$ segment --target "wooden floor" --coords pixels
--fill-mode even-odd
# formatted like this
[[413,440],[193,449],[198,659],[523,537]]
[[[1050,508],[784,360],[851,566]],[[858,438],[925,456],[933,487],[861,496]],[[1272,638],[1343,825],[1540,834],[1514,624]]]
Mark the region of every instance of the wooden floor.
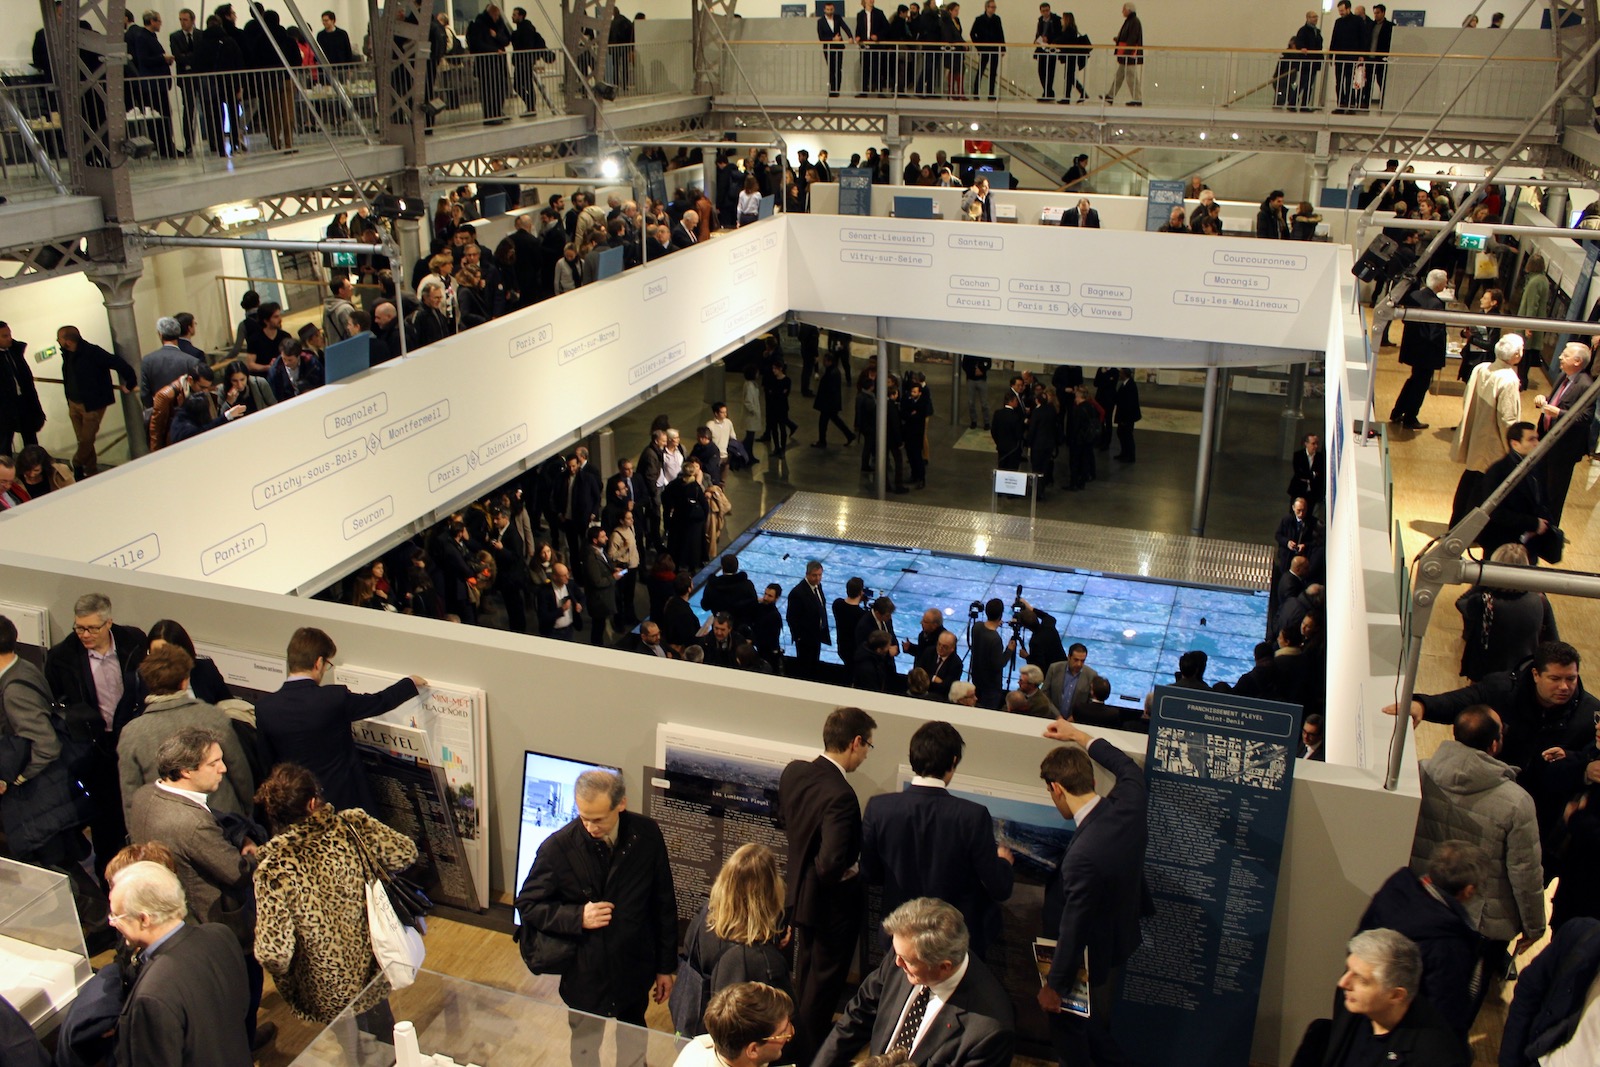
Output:
[[[1414,432],[1390,425],[1394,517],[1402,526],[1406,559],[1413,561],[1432,539],[1446,532],[1454,492],[1462,467],[1450,459],[1454,431],[1461,420],[1462,400],[1453,367],[1441,373],[1452,376],[1441,392],[1429,392],[1419,419],[1430,428]],[[1593,528],[1596,502],[1600,500],[1600,461],[1590,459],[1577,465],[1562,519],[1568,542],[1560,569],[1590,572],[1600,570],[1600,539]],[[1437,692],[1467,684],[1459,674],[1462,644],[1460,619],[1453,602],[1466,586],[1446,588],[1427,630],[1416,691]],[[1600,625],[1600,601],[1574,597],[1551,596],[1560,634],[1587,656],[1592,651],[1581,635],[1595,633]],[[1513,982],[1488,1001],[1474,1028],[1472,1040],[1476,1064],[1495,1064]],[[1384,348],[1379,357],[1376,418],[1384,419],[1410,369],[1399,365],[1394,348]],[[1550,383],[1539,366],[1530,371],[1530,389],[1522,394],[1524,420],[1537,422],[1533,399],[1538,393],[1550,394]],[[1425,758],[1450,734],[1447,726],[1423,723],[1418,731],[1418,755]],[[1523,966],[1548,942],[1542,942],[1518,960]],[[1396,323],[1393,334],[1398,340],[1402,327]]]

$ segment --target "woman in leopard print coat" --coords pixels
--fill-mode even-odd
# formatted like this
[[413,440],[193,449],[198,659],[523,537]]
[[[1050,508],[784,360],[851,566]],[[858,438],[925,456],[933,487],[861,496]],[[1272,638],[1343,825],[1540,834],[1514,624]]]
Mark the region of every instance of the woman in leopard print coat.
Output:
[[311,772],[295,764],[280,764],[260,787],[255,799],[264,806],[275,835],[260,849],[254,880],[257,906],[255,956],[274,977],[276,988],[298,1017],[326,1025],[348,1007],[360,1014],[386,1001],[390,988],[381,978],[369,939],[364,882],[365,862],[351,835],[357,836],[370,854],[390,872],[399,872],[417,861],[417,845],[359,809],[337,811],[322,799],[320,787]]

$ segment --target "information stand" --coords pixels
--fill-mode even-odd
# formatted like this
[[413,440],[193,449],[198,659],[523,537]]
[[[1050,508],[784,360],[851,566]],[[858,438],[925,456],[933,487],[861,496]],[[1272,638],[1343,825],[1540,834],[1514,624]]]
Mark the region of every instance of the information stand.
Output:
[[995,469],[993,480],[993,492],[991,498],[991,516],[997,515],[1000,497],[1028,497],[1030,506],[1029,517],[1030,527],[1036,519],[1038,474],[1031,472]]

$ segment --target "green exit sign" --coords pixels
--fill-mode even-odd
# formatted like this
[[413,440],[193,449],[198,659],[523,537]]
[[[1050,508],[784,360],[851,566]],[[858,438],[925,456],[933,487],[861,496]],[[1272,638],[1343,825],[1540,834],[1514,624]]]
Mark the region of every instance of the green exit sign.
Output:
[[1488,237],[1480,234],[1471,234],[1457,233],[1457,249],[1470,251],[1481,252],[1486,250]]

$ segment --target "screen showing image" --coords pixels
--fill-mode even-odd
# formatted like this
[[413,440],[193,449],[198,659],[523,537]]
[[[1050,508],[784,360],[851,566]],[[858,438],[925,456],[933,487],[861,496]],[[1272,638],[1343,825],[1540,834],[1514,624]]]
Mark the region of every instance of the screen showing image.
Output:
[[[520,891],[540,847],[549,836],[577,816],[574,794],[576,780],[585,771],[597,769],[620,773],[617,767],[590,763],[525,750],[516,870],[515,890]],[[514,921],[520,923],[520,918],[514,911]]]

